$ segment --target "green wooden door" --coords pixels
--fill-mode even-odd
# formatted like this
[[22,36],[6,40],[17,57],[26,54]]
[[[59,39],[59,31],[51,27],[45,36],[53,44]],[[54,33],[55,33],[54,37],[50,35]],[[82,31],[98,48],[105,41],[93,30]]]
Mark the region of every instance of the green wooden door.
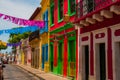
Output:
[[50,44],[50,69],[52,73],[53,71],[53,44]]
[[58,74],[62,74],[63,72],[63,44],[64,43],[60,42],[58,48],[58,52],[59,50],[58,55]]
[[73,77],[74,76],[75,78],[75,76],[76,72],[75,74],[76,68],[76,49],[75,51],[76,47],[75,40],[69,40],[68,45],[68,76],[72,76]]

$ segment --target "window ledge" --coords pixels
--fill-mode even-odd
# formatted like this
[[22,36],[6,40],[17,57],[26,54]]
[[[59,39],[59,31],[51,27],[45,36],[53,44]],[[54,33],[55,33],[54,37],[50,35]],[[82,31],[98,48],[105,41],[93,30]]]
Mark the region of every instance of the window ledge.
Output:
[[76,14],[75,12],[74,12],[69,15],[72,16]]
[[58,19],[58,23],[62,22],[63,20],[63,18],[59,20]]
[[55,24],[51,24],[50,27],[53,27],[54,25]]

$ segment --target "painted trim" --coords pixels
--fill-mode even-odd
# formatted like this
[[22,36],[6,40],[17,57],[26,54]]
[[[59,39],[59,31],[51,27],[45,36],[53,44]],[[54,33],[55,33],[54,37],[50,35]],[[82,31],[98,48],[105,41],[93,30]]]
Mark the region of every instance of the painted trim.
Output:
[[95,35],[95,37],[96,39],[103,38],[105,37],[105,33],[99,33]]
[[[68,0],[68,13],[71,17],[72,16],[76,14],[76,7],[75,10],[72,14],[71,11],[70,5],[71,7],[70,2],[72,0]],[[75,4],[75,8],[76,6],[76,0],[74,0]]]
[[67,24],[63,25],[65,26],[62,26],[59,28],[50,32],[50,34],[57,33],[67,29],[72,27],[74,26],[70,23]]
[[59,20],[58,19],[58,23],[62,22],[63,20],[63,18]]
[[[107,28],[102,28],[104,29],[100,29],[93,31],[94,35],[93,33],[94,38],[93,36],[94,43],[93,41],[94,55],[94,79],[100,80],[100,68],[99,63],[100,65],[99,61],[100,63],[99,58],[99,53],[100,55],[99,50],[99,44],[101,43],[105,43],[105,57],[106,55],[105,59],[106,57],[105,61],[106,65],[105,63],[106,67],[105,65],[106,71],[106,79],[108,79],[108,64],[107,66],[108,62],[108,60],[107,62],[108,58],[107,55],[108,57],[107,52],[107,45],[108,47],[107,38],[108,38],[107,33]],[[105,37],[104,38],[100,38],[96,39],[95,36],[96,34],[100,34],[98,33],[105,33]]]
[[[51,11],[52,6],[54,9],[55,7],[54,3],[55,2],[51,3],[50,8],[50,26],[51,28],[54,24],[54,21],[52,24],[52,16],[54,16]],[[54,11],[54,10],[53,9],[53,11]]]
[[64,57],[63,66],[63,76],[66,77],[67,76],[67,72],[68,60],[67,62],[68,58],[68,53],[67,55],[68,51],[68,46],[67,44],[68,40],[68,39],[65,35],[64,42],[64,51],[63,55],[64,53],[63,57],[64,55],[63,59]]
[[67,34],[67,35],[74,34],[76,34],[76,31],[72,31],[68,33]]
[[83,37],[82,36],[81,41],[88,41],[89,39],[89,37],[87,36]]
[[[58,0],[58,23],[62,22],[63,21],[63,17],[60,19],[60,14],[61,16],[60,11],[60,6],[61,8],[60,3],[61,0]],[[64,0],[63,1],[63,14],[64,16]]]
[[91,33],[90,36],[90,55],[89,53],[90,57],[90,75],[93,76],[94,74],[94,55],[93,42],[93,33]]
[[120,29],[116,30],[115,29],[114,35],[116,36],[120,36]]
[[[113,80],[119,80],[119,72],[118,74],[119,70],[119,65],[116,64],[116,61],[119,61],[117,59],[119,58],[116,56],[120,56],[118,55],[120,50],[119,51],[120,46],[119,48],[118,46],[120,42],[120,36],[115,36],[115,32],[120,29],[120,24],[115,24],[117,25],[114,25],[110,27],[112,32],[111,36],[112,34],[112,53],[113,51],[112,55],[113,61],[112,59],[113,63],[113,66],[112,64],[113,68]],[[117,71],[118,71],[118,72],[117,73]]]
[[[75,46],[74,44],[75,50],[75,54],[74,52],[75,56],[75,69],[74,73],[75,71],[74,78],[76,78],[76,51],[77,53],[76,48],[76,36],[71,36],[73,37],[68,37],[68,43],[67,41],[68,45],[68,64],[69,62],[69,60],[70,56],[69,58],[70,51],[69,47],[70,49],[70,41],[74,41],[74,42]],[[67,67],[68,68],[67,71],[67,75],[70,76],[69,73],[70,75],[70,65],[69,63]],[[70,60],[70,62],[71,62],[71,61]]]
[[108,43],[107,48],[107,61],[108,69],[107,67],[108,71],[108,79],[113,80],[113,68],[112,64],[113,66],[112,62],[113,64],[112,57],[112,34],[110,33],[112,33],[110,28],[108,28],[107,31],[108,35],[107,33],[108,37],[107,40],[108,38],[107,43]]

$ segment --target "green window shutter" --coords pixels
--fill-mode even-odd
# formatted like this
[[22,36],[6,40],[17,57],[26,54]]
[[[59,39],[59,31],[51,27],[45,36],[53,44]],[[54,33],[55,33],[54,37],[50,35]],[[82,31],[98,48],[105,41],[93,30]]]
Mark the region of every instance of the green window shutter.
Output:
[[70,46],[69,45],[70,55],[70,60],[71,62],[75,62],[75,53],[76,55],[75,50],[75,40],[70,40],[69,44]]
[[75,11],[76,7],[76,2],[75,1],[77,0],[68,0],[68,13],[70,16],[74,15],[76,10]]
[[60,20],[63,19],[63,9],[64,11],[63,6],[63,0],[58,0],[58,22],[62,21]]
[[58,58],[60,62],[62,61],[62,57],[63,51],[62,43],[59,43],[59,53]]
[[50,44],[50,61],[53,61],[53,51],[54,53],[53,48],[53,44]]
[[54,23],[54,3],[52,3],[50,7],[50,25],[53,25]]

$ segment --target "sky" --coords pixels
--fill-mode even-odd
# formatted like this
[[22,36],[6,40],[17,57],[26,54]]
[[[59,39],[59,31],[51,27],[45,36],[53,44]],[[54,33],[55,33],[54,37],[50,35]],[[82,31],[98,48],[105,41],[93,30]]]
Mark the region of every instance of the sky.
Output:
[[[8,15],[15,17],[26,19],[29,19],[31,15],[32,15],[36,8],[40,6],[40,4],[41,0],[0,0],[0,13]],[[8,21],[6,21],[2,19],[0,19],[0,30],[5,29],[10,29],[14,27],[18,27],[19,25],[14,24]],[[5,41],[3,42],[7,42],[8,38],[9,38],[9,34],[3,34],[1,35],[0,36],[0,40]],[[6,50],[2,50],[1,52],[5,53],[6,51],[9,52],[11,51],[11,47],[7,47],[9,48]]]

